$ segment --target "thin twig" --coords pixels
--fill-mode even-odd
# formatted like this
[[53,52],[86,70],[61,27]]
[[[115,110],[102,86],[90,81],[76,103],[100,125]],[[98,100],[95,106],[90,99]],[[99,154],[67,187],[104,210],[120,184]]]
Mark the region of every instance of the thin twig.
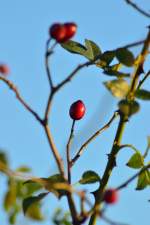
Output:
[[150,74],[150,69],[145,75],[141,81],[140,81],[138,85],[137,90],[139,90],[146,79],[147,79]]
[[13,83],[5,78],[6,77],[1,77],[0,75],[0,80],[1,80],[7,84],[10,89],[15,93],[16,97],[19,101],[26,109],[28,111],[41,123],[42,123],[42,120],[38,114],[29,106],[21,96],[19,92]]
[[134,150],[135,152],[139,152],[138,151],[133,145],[129,144],[122,144],[124,145],[120,145],[119,149],[126,148],[130,148]]
[[71,174],[70,159],[70,147],[73,136],[75,123],[75,120],[73,120],[70,134],[67,145],[66,150],[67,161],[67,165],[68,179],[69,185],[71,182]]
[[114,120],[119,114],[117,110],[112,117],[107,124],[106,124],[89,138],[81,147],[75,156],[71,161],[71,165],[72,167],[77,160],[78,160],[81,155],[82,155],[83,151],[88,144],[92,141],[99,135],[108,128],[109,128],[109,127]]
[[45,65],[48,78],[49,84],[51,89],[53,89],[53,85],[54,87],[53,83],[50,70],[49,65],[49,56],[53,53],[53,49],[54,49],[57,43],[57,42],[54,43],[50,49],[49,48],[49,44],[51,40],[52,39],[48,39],[48,40],[46,44],[45,62]]
[[130,0],[125,0],[125,2],[131,6],[137,11],[143,15],[149,18],[150,18],[150,14],[142,9],[137,5]]
[[[45,120],[48,120],[48,117],[50,110],[53,97],[62,87],[72,80],[77,73],[82,69],[91,65],[95,65],[94,64],[100,57],[100,55],[98,55],[95,59],[90,61],[86,61],[86,62],[77,66],[67,77],[67,78],[62,81],[57,85],[55,87],[53,86],[52,90],[49,96],[47,105],[45,113]],[[141,41],[134,42],[130,44],[125,45],[118,48],[128,48],[135,47],[144,43],[145,40],[139,40]]]
[[145,40],[141,40],[136,42],[135,42],[119,47],[122,48],[130,48],[135,47],[141,45],[145,42]]
[[129,185],[133,180],[137,178],[137,177],[148,169],[150,168],[150,164],[148,164],[148,165],[141,169],[141,170],[131,177],[126,181],[115,189],[119,190],[122,189]]

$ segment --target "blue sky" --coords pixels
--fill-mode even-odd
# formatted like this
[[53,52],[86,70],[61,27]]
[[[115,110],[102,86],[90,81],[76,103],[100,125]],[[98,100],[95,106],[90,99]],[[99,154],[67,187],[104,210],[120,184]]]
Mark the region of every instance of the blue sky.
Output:
[[[77,0],[72,2],[68,0],[60,1],[41,0],[37,1],[1,0],[0,27],[1,27],[0,38],[0,61],[5,62],[9,65],[11,72],[9,79],[13,81],[26,101],[42,116],[46,105],[49,89],[48,83],[44,66],[45,43],[48,37],[48,32],[49,26],[55,22],[65,22],[72,21],[78,24],[78,30],[74,40],[83,43],[85,38],[93,40],[100,46],[103,51],[112,49],[145,38],[147,30],[146,27],[149,23],[149,19],[141,15],[135,11],[122,0],[118,1],[111,1],[107,0],[103,1],[96,0],[90,1],[81,1]],[[77,123],[72,151],[80,147],[84,140],[89,137],[92,133],[107,122],[116,108],[117,102],[108,92],[104,87],[102,82],[108,80],[98,68],[92,67],[83,70],[76,76],[74,80],[62,89],[55,97],[51,114],[50,123],[55,142],[63,158],[65,154],[65,148],[71,125],[71,120],[68,115],[68,111],[71,104],[78,99],[82,99],[85,103],[87,108],[87,113],[83,120]],[[14,169],[20,165],[29,165],[33,170],[33,174],[37,176],[48,176],[56,172],[57,170],[46,139],[44,132],[41,127],[29,113],[20,104],[16,99],[14,95],[5,85],[1,83],[0,96],[1,108],[0,125],[1,123],[0,134],[1,138],[0,147],[8,153],[11,163],[11,167]],[[133,182],[129,187],[120,193],[120,200],[118,204],[108,210],[108,215],[116,220],[132,225],[148,225],[149,208],[150,206],[147,201],[149,194],[148,190],[138,192],[134,190],[136,182]],[[106,154],[110,151],[117,124],[117,120],[110,129],[90,144],[81,158],[73,168],[73,176],[74,182],[80,179],[82,173],[88,169],[98,171],[101,175],[107,160]],[[150,102],[141,102],[141,112],[132,118],[126,129],[123,139],[123,143],[130,143],[135,145],[139,150],[144,151],[146,144],[146,138],[150,133],[150,129],[148,124],[150,111]],[[51,61],[51,68],[54,82],[57,83],[63,79],[81,62],[86,61],[81,57],[66,52],[58,46],[54,55]],[[116,186],[125,180],[135,172],[125,167],[125,165],[132,153],[128,148],[119,155],[118,166],[110,182],[110,186]],[[48,219],[43,225],[51,224],[50,217],[51,213],[57,205],[57,201],[52,195],[44,204],[43,210],[46,214]],[[2,208],[2,197],[6,187],[6,178],[0,177],[1,182],[0,199],[0,208]],[[149,1],[145,0],[140,0],[136,2],[146,10],[150,9]],[[7,218],[2,209],[0,209],[0,217],[3,225],[7,225]],[[24,224],[33,224],[35,223],[24,220]],[[149,69],[150,57],[145,69]],[[144,87],[149,87],[150,82],[148,80]],[[64,199],[59,205],[65,205]],[[134,53],[137,53],[140,48],[136,48]],[[100,220],[97,224],[104,225]]]

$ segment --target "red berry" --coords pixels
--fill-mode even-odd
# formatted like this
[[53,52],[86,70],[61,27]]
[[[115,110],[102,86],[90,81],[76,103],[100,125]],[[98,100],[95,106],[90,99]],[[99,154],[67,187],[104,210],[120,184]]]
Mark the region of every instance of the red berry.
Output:
[[108,204],[115,204],[118,200],[118,191],[115,189],[109,189],[105,191],[104,196],[104,201]]
[[59,23],[56,23],[54,24],[50,27],[49,32],[50,36],[58,42],[63,42],[66,34],[66,29],[64,25]]
[[71,105],[69,113],[71,118],[74,120],[79,120],[84,116],[86,108],[85,107],[84,103],[80,100],[79,100],[75,102]]
[[64,26],[66,30],[66,34],[64,40],[65,41],[69,40],[71,38],[75,35],[77,29],[77,25],[74,23],[65,23]]
[[8,75],[10,72],[9,67],[5,64],[0,64],[0,73],[2,73],[4,75]]

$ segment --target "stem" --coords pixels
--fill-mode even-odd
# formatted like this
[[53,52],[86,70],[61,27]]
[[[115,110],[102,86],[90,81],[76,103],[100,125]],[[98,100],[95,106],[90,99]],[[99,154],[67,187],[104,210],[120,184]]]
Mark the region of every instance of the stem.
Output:
[[100,187],[97,193],[98,193],[96,198],[95,207],[94,205],[95,211],[90,220],[89,225],[94,225],[96,224],[97,216],[97,211],[99,211],[101,206],[100,204],[102,200],[104,191],[107,185],[109,179],[111,175],[113,169],[116,165],[116,157],[120,147],[122,136],[124,131],[125,125],[127,121],[126,117],[124,115],[120,115],[120,119],[116,135],[116,137],[115,137],[111,152],[109,156],[108,162],[102,178],[101,181]]
[[136,178],[141,174],[146,171],[146,170],[150,168],[150,164],[148,164],[148,165],[142,168],[141,170],[131,177],[125,182],[116,188],[118,190],[125,188],[127,186]]
[[145,81],[150,75],[150,71],[148,71],[143,78],[139,83],[137,89],[138,91],[140,89],[142,85]]
[[70,147],[73,136],[75,123],[75,120],[73,120],[73,121],[70,134],[69,139],[67,145],[66,151],[67,161],[67,165],[68,179],[69,184],[71,184],[71,169],[70,162],[71,164],[70,157]]
[[141,14],[149,18],[150,18],[150,14],[142,9],[137,5],[130,0],[125,0],[125,2],[131,6],[137,11]]
[[80,223],[77,218],[77,213],[74,201],[70,192],[69,194],[68,192],[67,197],[68,203],[71,214],[71,216],[73,221],[72,222],[73,225],[80,225]]
[[[94,207],[94,212],[90,219],[89,225],[94,225],[96,224],[97,216],[97,210],[98,212],[101,208],[102,201],[103,195],[104,192],[108,183],[110,177],[112,173],[113,169],[116,165],[116,159],[118,151],[119,151],[123,133],[124,131],[127,120],[126,116],[122,114],[120,114],[120,119],[118,127],[114,141],[111,152],[109,156],[108,162],[105,169],[101,182],[99,189],[97,190],[97,194]],[[135,68],[135,70],[133,74],[131,82],[131,86],[127,97],[131,100],[134,99],[135,92],[137,87],[138,81],[140,74],[141,69],[143,69],[143,65],[145,60],[148,53],[148,49],[150,44],[150,28],[149,31],[140,55],[140,58]]]
[[135,68],[135,70],[132,76],[132,79],[130,89],[128,96],[129,99],[133,100],[135,96],[135,92],[138,86],[138,83],[139,77],[141,73],[142,70],[143,72],[143,65],[146,58],[148,54],[148,50],[150,45],[150,28],[149,31],[143,47],[140,55],[139,56],[139,60]]
[[48,79],[49,83],[51,89],[53,89],[54,86],[53,83],[50,70],[48,60],[49,62],[49,56],[53,53],[53,49],[54,49],[57,43],[57,42],[54,43],[50,49],[48,49],[50,41],[52,40],[50,39],[49,38],[46,44],[46,48],[45,59],[45,65]]
[[78,151],[77,153],[71,161],[71,165],[72,167],[79,158],[82,154],[87,145],[92,141],[99,135],[104,131],[109,128],[111,124],[118,115],[118,114],[117,110],[112,117],[107,124],[106,124],[100,129],[91,136],[81,147]]
[[61,159],[57,149],[53,141],[53,138],[52,138],[50,130],[47,124],[45,126],[44,124],[44,128],[48,141],[50,146],[54,157],[57,165],[59,169],[59,171],[63,178],[64,177],[65,177],[64,167],[63,164],[62,159]]

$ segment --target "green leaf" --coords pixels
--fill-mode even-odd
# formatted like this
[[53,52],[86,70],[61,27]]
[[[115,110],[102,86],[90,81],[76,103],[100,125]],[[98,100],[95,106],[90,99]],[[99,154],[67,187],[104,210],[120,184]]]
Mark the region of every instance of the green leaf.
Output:
[[121,65],[120,63],[118,64],[116,64],[112,66],[108,66],[104,68],[104,74],[111,76],[115,76],[119,78],[128,77],[131,75],[127,73],[125,73],[118,71],[120,69]]
[[98,45],[92,41],[90,40],[85,39],[85,45],[87,50],[85,55],[88,59],[93,60],[102,53],[101,52],[101,51]]
[[8,183],[8,190],[5,195],[3,205],[5,210],[8,211],[14,206],[16,202],[16,196],[17,198],[16,194],[17,194],[16,190],[17,192],[16,187],[16,182],[13,178],[9,178]]
[[131,53],[128,49],[124,48],[120,48],[116,50],[116,56],[119,62],[125,65],[126,66],[130,67],[133,66],[135,60],[133,55],[132,52]]
[[77,42],[70,40],[66,42],[61,44],[62,47],[66,50],[72,53],[82,55],[84,56],[85,55],[87,50],[84,46]]
[[135,94],[136,98],[143,100],[150,100],[150,91],[149,91],[142,89],[138,89],[140,90],[137,90]]
[[59,174],[55,174],[50,177],[46,178],[39,178],[32,180],[28,180],[23,184],[26,184],[37,183],[41,185],[47,190],[53,193],[56,197],[60,198],[64,195],[65,195],[67,191],[70,191],[70,185],[67,183],[66,182],[63,177]]
[[145,188],[149,185],[150,185],[150,174],[149,170],[145,170],[145,171],[141,173],[138,177],[138,180],[136,190],[141,190]]
[[136,169],[142,168],[144,165],[144,159],[140,152],[136,152],[130,159],[126,165],[129,167]]
[[110,66],[109,65],[113,60],[115,56],[115,51],[107,51],[101,54],[99,59],[96,64],[98,67],[102,67],[102,68],[106,66]]
[[118,98],[122,98],[126,97],[127,94],[129,90],[129,86],[127,82],[125,80],[121,79],[116,79],[114,80],[109,81],[105,82],[104,83],[105,87],[110,91],[112,95]]
[[147,136],[147,148],[150,148],[150,136]]
[[132,116],[132,115],[137,113],[138,111],[139,113],[140,107],[140,106],[138,102],[136,101],[129,101],[125,99],[122,100],[118,103],[119,109],[124,115],[128,116]]
[[100,178],[98,174],[96,172],[92,171],[87,171],[83,173],[82,177],[79,182],[81,184],[89,184],[93,183],[100,182]]
[[12,209],[10,214],[9,217],[9,223],[11,224],[15,224],[16,223],[16,219],[18,214],[20,210],[20,209],[19,205],[14,205],[13,209]]
[[7,211],[9,211],[15,203],[16,201],[16,194],[15,190],[12,189],[10,190],[7,192],[6,192],[4,200],[4,209]]
[[37,221],[41,221],[45,218],[44,217],[41,211],[41,205],[38,203],[31,205],[27,212],[26,216],[27,216],[32,219]]
[[23,211],[25,215],[27,211],[31,205],[38,202],[44,198],[48,193],[47,191],[46,193],[42,193],[37,196],[29,197],[24,199],[23,202]]
[[25,173],[31,172],[31,168],[30,168],[26,166],[22,166],[16,169],[18,170],[15,171]]
[[0,162],[1,162],[5,165],[7,166],[8,164],[8,160],[6,154],[2,151],[0,151]]

